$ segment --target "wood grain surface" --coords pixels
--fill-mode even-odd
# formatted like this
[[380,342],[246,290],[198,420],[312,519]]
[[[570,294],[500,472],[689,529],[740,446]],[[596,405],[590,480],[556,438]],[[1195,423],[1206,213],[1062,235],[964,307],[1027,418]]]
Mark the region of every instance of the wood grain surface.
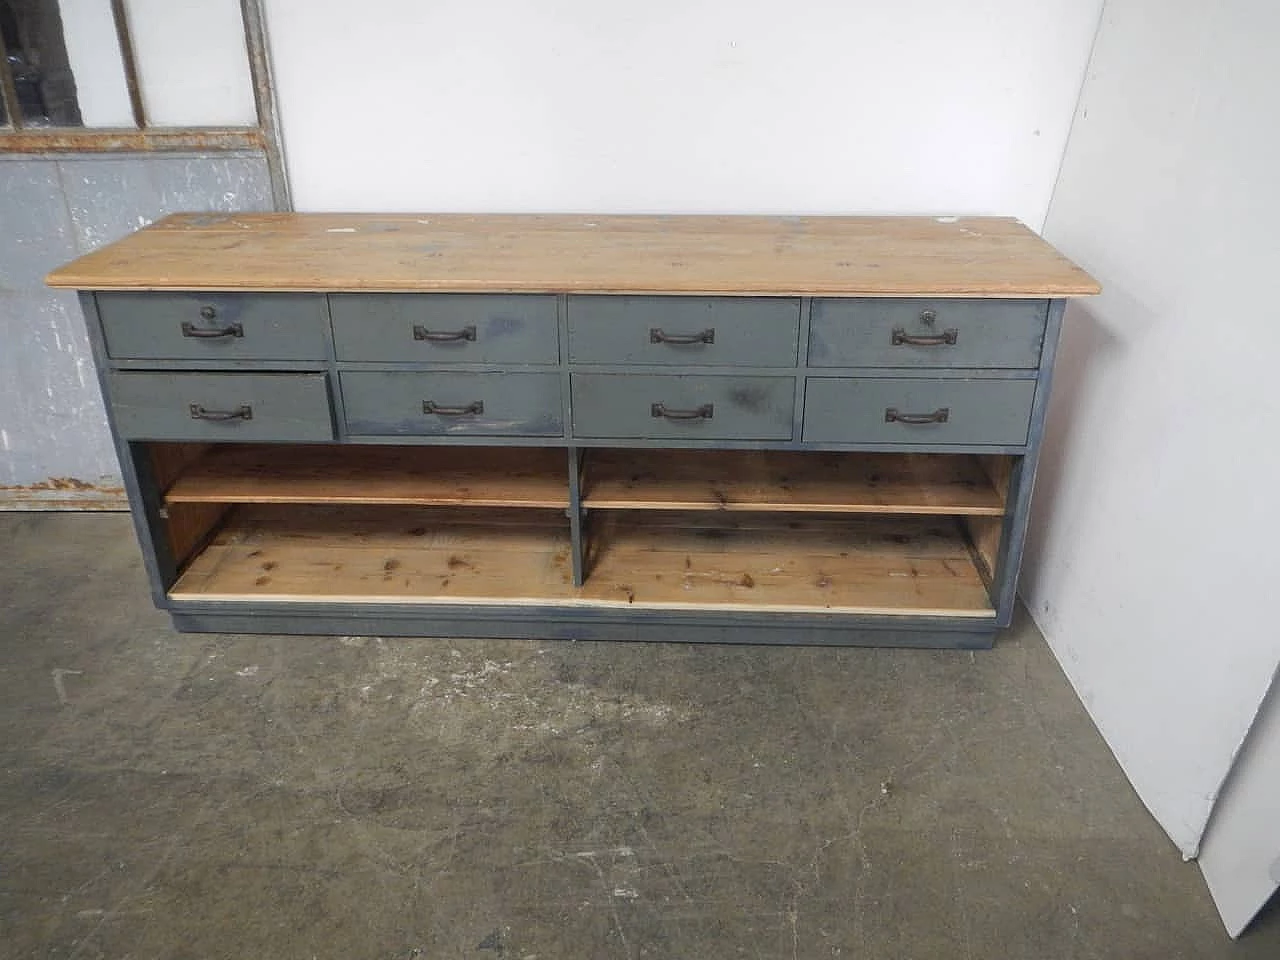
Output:
[[923,518],[807,520],[720,514],[603,513],[591,524],[590,577],[582,588],[571,584],[568,524],[552,511],[382,507],[246,505],[238,508],[169,593],[174,599],[287,601],[445,603],[524,605],[559,604],[591,607],[869,613],[994,617],[985,588],[955,521]]
[[567,292],[776,295],[1045,297],[1090,295],[1099,292],[1098,283],[1022,224],[1012,218],[761,216],[374,215],[269,213],[265,214],[177,214],[66,265],[47,277],[51,286],[94,290]]
[[723,451],[667,450],[658,454],[645,450],[592,450],[585,452],[584,502],[587,507],[605,508],[842,513],[863,513],[1003,516],[1004,502],[976,458],[967,455],[804,453],[777,451]]
[[167,491],[165,502],[405,504],[474,506],[568,507],[567,456],[560,449],[328,445],[228,445],[215,445],[187,467]]

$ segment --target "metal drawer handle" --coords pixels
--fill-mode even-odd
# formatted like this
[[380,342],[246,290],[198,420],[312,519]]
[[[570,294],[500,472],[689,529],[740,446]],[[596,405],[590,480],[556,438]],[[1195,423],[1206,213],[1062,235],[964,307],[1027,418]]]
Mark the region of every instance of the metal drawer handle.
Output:
[[191,419],[225,422],[225,421],[248,421],[253,419],[252,409],[251,405],[246,404],[239,406],[236,410],[228,411],[210,410],[197,403],[190,403],[189,408]]
[[422,406],[423,413],[446,416],[482,415],[484,411],[484,403],[478,400],[462,406],[445,406],[437,404],[430,400],[424,400]]
[[651,417],[656,419],[679,420],[683,421],[694,420],[709,420],[713,418],[714,412],[714,405],[710,403],[704,404],[694,409],[668,409],[664,403],[658,402],[651,405]]
[[[244,336],[242,324],[238,323],[231,323],[219,328],[206,328],[198,327],[185,320],[181,325],[182,336],[189,338],[212,339],[228,337],[240,338]],[[210,308],[202,308],[201,315],[207,319],[211,319],[217,313]],[[210,311],[207,317],[205,310]]]
[[955,328],[945,330],[942,334],[932,335],[910,335],[902,328],[895,328],[892,333],[892,345],[896,346],[901,345],[926,346],[956,345],[959,332]]
[[476,327],[471,325],[455,331],[436,331],[430,330],[421,325],[413,325],[413,338],[418,341],[447,342],[465,341],[473,342],[477,340]]
[[897,422],[907,424],[917,424],[944,423],[948,422],[950,413],[949,407],[940,408],[929,414],[908,414],[899,412],[896,408],[886,408],[884,418],[886,423]]
[[668,334],[660,328],[651,328],[649,333],[651,345],[663,343],[675,345],[704,344],[714,344],[715,338],[715,328],[708,328],[698,333],[685,335],[679,334]]

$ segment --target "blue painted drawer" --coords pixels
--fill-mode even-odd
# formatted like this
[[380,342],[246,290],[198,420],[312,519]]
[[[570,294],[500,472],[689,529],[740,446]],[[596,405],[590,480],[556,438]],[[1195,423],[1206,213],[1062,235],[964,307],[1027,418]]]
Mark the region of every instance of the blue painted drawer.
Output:
[[342,372],[340,378],[348,434],[370,436],[459,436],[478,435],[501,436],[563,436],[560,374],[548,373]]
[[114,359],[227,360],[322,360],[328,356],[326,297],[317,294],[153,293],[99,292],[96,298],[108,352]]
[[539,295],[365,294],[333,294],[330,299],[336,354],[343,361],[396,361],[555,364],[560,360],[556,297]]
[[792,377],[713,375],[646,375],[620,374],[574,374],[572,378],[574,435],[586,438],[673,438],[785,440],[793,433],[794,381]]
[[1031,369],[1038,366],[1049,304],[1044,300],[985,299],[958,299],[818,298],[812,304],[808,354],[810,366],[859,367],[942,367]]
[[226,441],[320,441],[333,439],[334,433],[326,373],[280,373],[115,372],[109,378],[110,403],[117,431],[127,439]]
[[856,379],[810,378],[806,383],[803,440],[813,442],[998,445],[1013,446],[1026,444],[1036,384],[1034,380],[874,378]]
[[568,297],[568,332],[570,360],[583,363],[653,364],[690,366],[701,365],[796,366],[800,303],[797,298],[737,297],[577,295]]

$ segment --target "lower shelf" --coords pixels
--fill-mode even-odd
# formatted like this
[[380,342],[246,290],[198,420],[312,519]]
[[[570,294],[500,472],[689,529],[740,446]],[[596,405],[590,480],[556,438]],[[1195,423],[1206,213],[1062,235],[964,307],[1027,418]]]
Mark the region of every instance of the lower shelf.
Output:
[[245,505],[232,509],[205,548],[193,558],[169,594],[174,600],[503,605],[553,605],[608,608],[741,610],[993,618],[989,597],[958,523],[950,518],[847,518],[814,520],[777,515],[601,512],[591,514],[586,585],[572,585],[568,523],[559,512],[532,510],[403,508],[308,505]]

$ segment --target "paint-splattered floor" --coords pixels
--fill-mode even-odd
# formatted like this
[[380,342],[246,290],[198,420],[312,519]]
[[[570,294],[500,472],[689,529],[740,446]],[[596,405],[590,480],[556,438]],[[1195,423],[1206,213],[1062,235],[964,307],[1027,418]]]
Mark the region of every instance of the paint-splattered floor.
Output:
[[1237,946],[1226,939],[1195,866],[1184,863],[1135,798],[1033,627],[1026,620],[991,653],[521,642],[175,635],[151,604],[125,516],[0,515],[0,954],[7,958],[490,958],[497,959],[700,958],[1265,958],[1280,956],[1280,912],[1274,906]]

